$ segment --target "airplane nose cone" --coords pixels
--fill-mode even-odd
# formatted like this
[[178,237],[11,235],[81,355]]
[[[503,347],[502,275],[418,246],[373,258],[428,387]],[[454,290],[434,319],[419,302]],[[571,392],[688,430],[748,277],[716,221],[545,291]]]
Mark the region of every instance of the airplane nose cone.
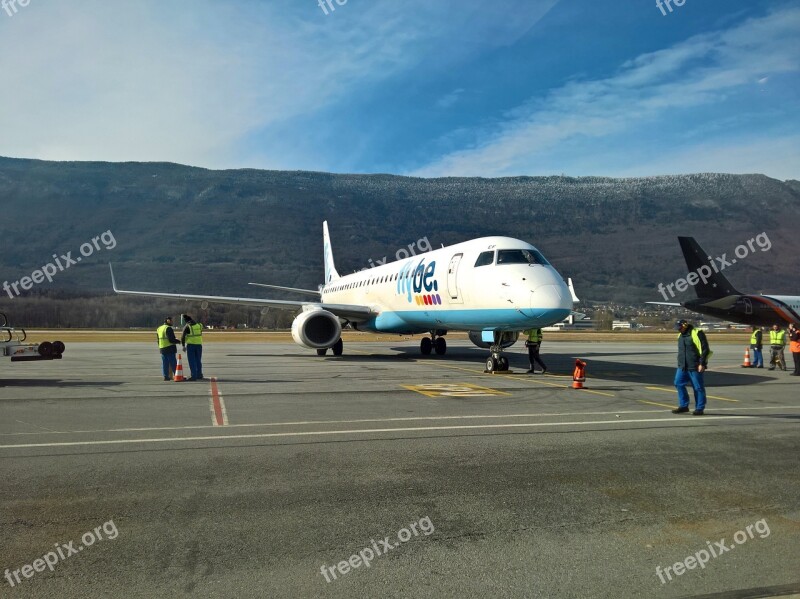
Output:
[[540,285],[531,295],[531,310],[548,319],[557,322],[564,319],[570,314],[572,307],[572,299],[567,287],[563,285]]

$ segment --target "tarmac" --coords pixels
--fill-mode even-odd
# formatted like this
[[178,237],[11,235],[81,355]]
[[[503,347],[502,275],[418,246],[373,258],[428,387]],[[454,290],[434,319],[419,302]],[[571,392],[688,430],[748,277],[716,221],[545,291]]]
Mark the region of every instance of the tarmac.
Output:
[[[484,374],[485,352],[464,341],[451,341],[446,356],[419,356],[418,339],[346,344],[343,357],[322,357],[290,343],[213,343],[204,348],[204,382],[163,382],[154,343],[68,343],[63,361],[0,364],[0,523],[0,597],[534,597],[800,597],[800,399],[800,376],[741,367],[743,346],[717,346],[706,380],[709,398],[705,416],[673,415],[675,349],[667,343],[546,343],[541,350],[550,372],[530,375],[522,342],[509,349],[511,373]],[[586,390],[571,389],[574,359],[588,361]]]

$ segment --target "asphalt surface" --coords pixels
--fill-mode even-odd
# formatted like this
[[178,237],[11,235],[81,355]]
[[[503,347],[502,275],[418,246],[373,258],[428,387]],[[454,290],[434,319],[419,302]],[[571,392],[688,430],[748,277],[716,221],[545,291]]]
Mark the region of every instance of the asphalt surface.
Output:
[[[705,416],[674,415],[674,349],[668,345],[544,343],[543,356],[551,371],[546,375],[527,375],[523,346],[511,348],[512,374],[483,374],[484,350],[452,342],[446,356],[419,357],[416,342],[347,344],[343,358],[322,358],[291,344],[209,344],[205,350],[205,382],[162,382],[158,354],[149,343],[71,344],[62,361],[0,365],[0,597],[677,597],[707,595],[726,597],[800,596],[799,376],[739,368],[743,348],[718,346],[706,380],[710,399]],[[587,390],[570,389],[574,358],[587,359]]]

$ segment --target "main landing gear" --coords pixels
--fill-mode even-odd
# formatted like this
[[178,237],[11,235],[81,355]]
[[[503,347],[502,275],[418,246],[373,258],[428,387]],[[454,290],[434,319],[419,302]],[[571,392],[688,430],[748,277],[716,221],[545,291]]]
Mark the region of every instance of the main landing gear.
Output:
[[430,355],[433,349],[437,355],[445,355],[447,347],[446,341],[443,336],[444,333],[440,331],[431,331],[431,337],[425,337],[421,339],[420,346],[420,351],[422,355]]
[[[339,340],[330,348],[334,356],[341,356],[343,353],[343,342],[340,337]],[[316,350],[318,356],[324,356],[327,354],[328,348],[322,348]]]
[[502,333],[498,332],[494,332],[494,341],[490,346],[490,355],[487,359],[485,365],[486,367],[485,372],[489,373],[494,372],[508,371],[509,367],[509,362],[508,358],[502,355],[503,349],[502,345],[501,345]]

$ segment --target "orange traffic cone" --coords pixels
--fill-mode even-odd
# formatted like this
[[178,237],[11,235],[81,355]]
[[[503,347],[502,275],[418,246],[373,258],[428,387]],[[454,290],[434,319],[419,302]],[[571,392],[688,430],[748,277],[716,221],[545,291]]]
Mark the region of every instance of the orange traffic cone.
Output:
[[586,362],[579,359],[577,359],[575,365],[575,369],[573,373],[573,380],[572,389],[584,389],[585,375],[585,368],[587,364]]
[[173,380],[176,382],[182,382],[186,380],[183,374],[182,357],[181,353],[177,353],[177,365]]
[[751,365],[749,346],[747,347],[746,348],[744,358],[744,363],[740,366],[744,368],[749,368],[752,366]]

